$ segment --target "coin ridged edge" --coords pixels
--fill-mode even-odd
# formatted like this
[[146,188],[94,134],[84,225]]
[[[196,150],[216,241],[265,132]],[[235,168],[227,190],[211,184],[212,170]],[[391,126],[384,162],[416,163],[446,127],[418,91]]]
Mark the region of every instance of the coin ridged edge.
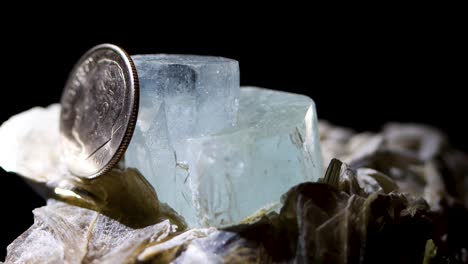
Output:
[[88,51],[81,57],[79,61],[80,61],[89,54],[91,54],[95,51],[101,49],[110,49],[120,55],[124,60],[130,70],[130,82],[133,83],[133,94],[132,92],[133,99],[130,116],[128,120],[128,124],[126,130],[117,150],[107,164],[103,168],[92,174],[88,175],[77,175],[69,170],[72,174],[77,176],[77,177],[91,180],[96,178],[102,175],[107,173],[113,169],[123,157],[132,139],[137,120],[139,107],[139,80],[136,68],[134,63],[129,54],[125,50],[118,46],[113,44],[106,43],[95,46]]
[[107,173],[113,169],[124,156],[127,149],[132,139],[137,120],[139,107],[139,80],[137,72],[136,67],[130,55],[123,49],[115,45],[111,44],[101,44],[95,48],[110,47],[120,53],[126,58],[131,70],[131,76],[133,83],[134,90],[133,95],[133,108],[131,112],[127,128],[125,134],[121,143],[119,147],[114,155],[107,165],[100,171],[93,175],[88,177],[88,179],[93,179]]

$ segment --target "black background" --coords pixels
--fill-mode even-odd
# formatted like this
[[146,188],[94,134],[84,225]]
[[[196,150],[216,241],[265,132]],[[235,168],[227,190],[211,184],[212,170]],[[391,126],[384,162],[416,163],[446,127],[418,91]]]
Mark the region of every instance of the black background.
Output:
[[[37,17],[22,26],[12,21],[2,25],[2,91],[0,109],[0,122],[5,121],[9,116],[37,105],[44,106],[59,101],[63,85],[71,68],[83,53],[94,45],[107,42],[119,45],[131,54],[152,53],[183,53],[222,56],[237,59],[240,64],[242,85],[252,85],[306,94],[315,100],[319,117],[339,125],[351,127],[359,131],[368,130],[377,131],[385,122],[392,121],[426,123],[437,127],[449,134],[452,143],[463,150],[468,150],[466,115],[467,104],[464,90],[466,86],[466,42],[462,42],[467,30],[458,30],[459,22],[440,18],[432,14],[425,18],[404,19],[399,15],[394,14],[379,18],[379,14],[365,19],[358,16],[347,19],[333,17],[317,18],[313,16],[289,14],[292,18],[286,18],[279,15],[270,20],[248,20],[241,15],[225,17],[221,14],[201,22],[196,18],[182,21],[176,16],[156,21],[151,18],[129,25],[124,21],[113,17],[84,24],[79,23],[61,24],[68,20],[58,19],[48,23]],[[0,181],[1,223],[0,228],[0,260],[5,253],[6,246],[32,224],[32,209],[45,203],[17,177],[1,170]]]

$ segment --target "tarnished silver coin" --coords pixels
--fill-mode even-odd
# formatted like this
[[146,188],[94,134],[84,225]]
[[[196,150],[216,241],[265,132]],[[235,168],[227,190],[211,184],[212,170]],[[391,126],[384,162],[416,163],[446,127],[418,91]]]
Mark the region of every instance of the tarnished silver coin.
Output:
[[130,57],[123,49],[111,44],[103,44],[93,48],[83,55],[73,69],[66,83],[61,100],[60,126],[62,146],[64,153],[64,158],[70,172],[77,176],[85,178],[94,178],[113,168],[122,157],[131,139],[136,122],[139,100],[139,92],[138,79],[135,67]]

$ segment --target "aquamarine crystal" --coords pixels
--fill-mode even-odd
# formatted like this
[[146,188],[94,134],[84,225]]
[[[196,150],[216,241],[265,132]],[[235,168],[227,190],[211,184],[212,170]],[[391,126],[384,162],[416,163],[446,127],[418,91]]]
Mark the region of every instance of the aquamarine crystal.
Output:
[[223,226],[236,223],[262,209],[272,208],[278,203],[281,196],[290,188],[299,183],[307,181],[314,181],[321,177],[323,171],[316,112],[314,102],[306,96],[252,87],[241,88],[239,110],[236,126],[214,135],[188,139],[187,144],[188,153],[189,179],[193,202],[196,209],[196,219],[202,226]]
[[188,185],[187,176],[189,172],[187,168],[186,151],[186,139],[201,136],[213,134],[235,125],[238,105],[239,89],[239,66],[236,60],[218,57],[187,55],[137,55],[132,57],[136,67],[140,86],[140,104],[138,118],[133,137],[125,156],[125,163],[127,167],[137,168],[148,180],[154,187],[161,201],[166,202],[175,210],[185,216],[190,216],[195,214],[192,204],[192,195]]
[[[139,80],[141,97],[140,102],[139,124],[142,129],[149,129],[153,120],[163,112],[166,117],[167,127],[172,142],[191,136],[209,135],[234,124],[238,105],[239,87],[239,66],[236,60],[219,57],[188,55],[171,55],[159,54],[157,55],[136,55],[131,57],[136,65]],[[204,118],[209,115],[210,119]]]
[[141,55],[132,57],[135,62],[140,82],[140,109],[135,133],[125,156],[126,166],[138,169],[154,187],[160,200],[166,203],[181,215],[190,226],[224,226],[236,223],[262,209],[275,207],[282,194],[297,183],[316,180],[323,172],[314,102],[306,96],[251,87],[239,89],[239,72],[237,61],[222,58],[180,55]]

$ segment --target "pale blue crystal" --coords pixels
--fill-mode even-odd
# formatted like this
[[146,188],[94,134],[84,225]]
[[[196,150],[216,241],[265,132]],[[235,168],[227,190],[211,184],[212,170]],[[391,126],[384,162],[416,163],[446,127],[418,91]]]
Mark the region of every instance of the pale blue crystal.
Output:
[[262,209],[272,207],[279,202],[281,195],[294,185],[306,181],[315,181],[322,175],[323,171],[316,112],[314,102],[306,96],[252,87],[241,88],[239,109],[236,127],[227,129],[215,135],[188,139],[188,155],[187,156],[190,173],[189,177],[194,204],[197,212],[197,224],[205,226],[222,226],[236,223]]
[[224,226],[236,223],[264,208],[277,204],[282,194],[297,183],[316,180],[322,175],[322,161],[314,102],[306,96],[251,87],[239,89],[239,72],[237,61],[222,58],[180,55],[133,55],[140,81],[140,111],[134,135],[125,157],[126,166],[137,168],[154,187],[161,201],[166,203],[184,217],[189,226]]
[[239,72],[238,61],[219,57],[187,55],[137,55],[132,57],[136,67],[140,86],[140,104],[138,118],[133,137],[125,156],[125,166],[137,168],[155,188],[160,200],[167,203],[178,212],[185,216],[196,215],[192,203],[192,196],[187,179],[188,175],[187,162],[184,156],[186,152],[186,142],[187,138],[214,134],[235,124],[238,105],[239,89]]

